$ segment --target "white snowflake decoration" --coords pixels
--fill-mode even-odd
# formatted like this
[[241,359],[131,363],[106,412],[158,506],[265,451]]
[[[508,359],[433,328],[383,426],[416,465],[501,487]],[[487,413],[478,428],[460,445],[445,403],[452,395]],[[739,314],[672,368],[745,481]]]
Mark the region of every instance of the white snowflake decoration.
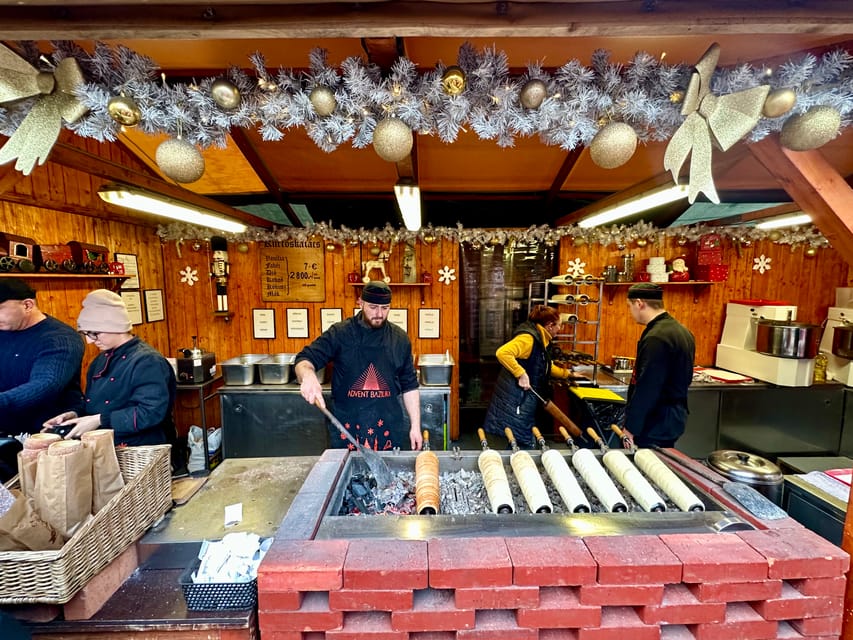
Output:
[[580,258],[576,258],[572,261],[570,261],[567,267],[567,273],[573,277],[585,275],[585,269],[586,263],[582,262]]
[[452,281],[456,280],[455,269],[451,268],[446,264],[442,269],[439,270],[439,282],[442,282],[446,285],[450,285]]
[[181,276],[181,282],[186,284],[191,287],[199,279],[197,274],[197,270],[193,269],[189,266],[187,266],[180,272]]
[[771,264],[772,258],[761,254],[758,258],[754,258],[753,270],[757,270],[761,274],[763,274],[771,269]]

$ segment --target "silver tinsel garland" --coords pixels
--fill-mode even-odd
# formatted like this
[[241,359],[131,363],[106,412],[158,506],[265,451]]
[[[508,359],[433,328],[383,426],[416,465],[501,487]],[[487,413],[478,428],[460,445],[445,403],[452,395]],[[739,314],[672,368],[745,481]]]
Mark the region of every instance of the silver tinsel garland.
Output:
[[[106,111],[110,98],[122,94],[135,100],[142,113],[139,128],[147,133],[180,136],[202,148],[224,145],[231,127],[256,128],[266,140],[280,140],[291,127],[303,127],[322,150],[331,151],[347,141],[358,149],[370,146],[375,123],[388,116],[396,116],[421,135],[437,135],[445,142],[453,142],[463,128],[503,146],[512,146],[517,137],[537,135],[543,143],[569,149],[589,144],[604,122],[617,121],[631,124],[641,141],[668,140],[684,119],[676,96],[686,88],[693,68],[688,64],[669,65],[643,51],[624,64],[610,62],[608,51],[596,50],[588,67],[573,59],[550,72],[534,61],[519,77],[510,74],[506,54],[491,48],[478,52],[467,42],[459,50],[457,65],[466,73],[466,90],[459,96],[448,96],[442,89],[443,63],[420,73],[409,59],[398,58],[388,75],[359,57],[346,58],[337,68],[331,66],[323,49],[310,51],[307,70],[268,70],[261,52],[250,57],[252,70],[233,67],[215,76],[180,83],[162,77],[155,62],[128,49],[98,43],[90,54],[70,42],[53,42],[52,65],[71,55],[77,60],[87,80],[76,96],[90,109],[86,117],[66,126],[80,136],[115,141],[121,128]],[[761,119],[747,139],[754,142],[781,128],[788,118],[821,104],[840,111],[843,128],[850,124],[853,107],[853,54],[840,48],[818,58],[808,53],[772,69],[744,64],[714,71],[712,93],[722,95],[761,85],[796,90],[796,106],[782,117]],[[241,102],[238,108],[226,111],[216,103],[209,89],[214,81],[225,76],[240,92]],[[30,101],[0,107],[0,133],[11,136],[31,107]],[[331,116],[319,117],[311,106],[310,93],[318,85],[333,90],[338,108]],[[526,81],[533,78],[543,81],[548,95],[537,109],[522,108],[519,95]],[[38,69],[49,70],[36,45],[20,42],[17,52]]]

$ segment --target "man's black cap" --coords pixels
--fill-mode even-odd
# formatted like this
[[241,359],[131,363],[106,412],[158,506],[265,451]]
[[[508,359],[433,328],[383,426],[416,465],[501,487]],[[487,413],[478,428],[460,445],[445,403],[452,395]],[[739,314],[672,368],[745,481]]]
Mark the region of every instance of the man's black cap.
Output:
[[630,299],[639,299],[662,300],[663,296],[663,288],[656,283],[636,283],[628,289],[627,296]]
[[36,293],[27,283],[22,280],[15,278],[4,278],[0,280],[0,304],[9,300],[16,300],[35,299]]

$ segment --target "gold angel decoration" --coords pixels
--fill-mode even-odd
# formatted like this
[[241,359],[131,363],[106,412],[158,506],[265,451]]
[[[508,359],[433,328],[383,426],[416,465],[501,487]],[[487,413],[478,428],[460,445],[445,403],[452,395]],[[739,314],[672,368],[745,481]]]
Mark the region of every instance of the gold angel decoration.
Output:
[[720,53],[719,44],[713,43],[696,65],[687,88],[681,112],[686,118],[668,143],[664,158],[664,168],[672,172],[674,180],[678,183],[678,174],[688,155],[691,156],[688,200],[692,203],[701,191],[714,203],[720,203],[711,172],[712,142],[724,152],[751,131],[761,117],[762,109],[770,87],[765,85],[723,96],[717,96],[710,93],[710,84]]
[[53,73],[40,71],[5,46],[0,45],[0,104],[8,104],[39,95],[35,104],[14,133],[0,150],[0,164],[5,164],[17,158],[15,168],[28,176],[36,164],[44,164],[61,131],[63,120],[72,124],[89,111],[74,95],[74,90],[85,82],[82,72],[75,58],[66,57],[59,62]]

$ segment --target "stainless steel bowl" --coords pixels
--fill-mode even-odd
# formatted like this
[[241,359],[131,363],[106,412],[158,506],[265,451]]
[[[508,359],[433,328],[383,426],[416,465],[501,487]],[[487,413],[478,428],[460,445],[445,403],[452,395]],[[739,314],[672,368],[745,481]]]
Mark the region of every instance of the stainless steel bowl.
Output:
[[820,337],[820,327],[816,325],[786,321],[761,319],[757,321],[756,340],[756,351],[762,354],[786,358],[809,359],[814,358],[818,352]]

